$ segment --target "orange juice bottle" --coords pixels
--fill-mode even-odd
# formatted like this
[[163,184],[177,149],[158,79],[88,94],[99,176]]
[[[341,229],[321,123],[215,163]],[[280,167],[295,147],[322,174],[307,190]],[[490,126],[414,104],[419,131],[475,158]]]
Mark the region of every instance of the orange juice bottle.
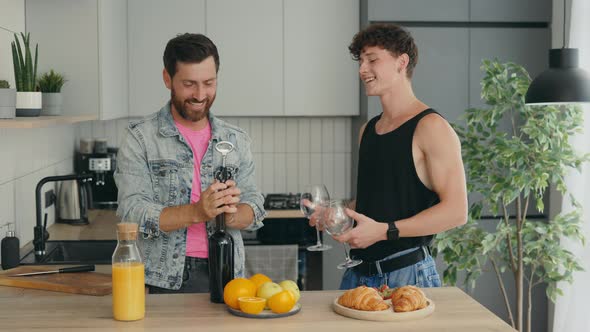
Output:
[[145,306],[144,265],[136,243],[137,237],[138,225],[134,223],[121,223],[117,225],[117,233],[118,243],[112,258],[113,315],[115,320],[126,321],[131,321],[143,319],[145,315]]

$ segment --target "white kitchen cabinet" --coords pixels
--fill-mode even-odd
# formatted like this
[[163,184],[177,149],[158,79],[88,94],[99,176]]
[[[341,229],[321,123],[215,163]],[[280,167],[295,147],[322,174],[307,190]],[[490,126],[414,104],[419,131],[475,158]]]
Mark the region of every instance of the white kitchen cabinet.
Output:
[[[24,14],[25,4],[25,0],[0,0],[0,29],[9,30],[15,32],[20,32],[24,30],[25,18]],[[1,49],[7,47],[4,43]],[[10,48],[10,43],[7,48]]]
[[183,32],[204,33],[216,44],[220,57],[217,98],[212,108],[213,114],[223,116],[345,116],[358,114],[358,84],[357,63],[350,58],[347,47],[359,26],[359,0],[296,1],[256,0],[245,1],[225,0],[206,1],[176,0],[164,3],[160,1],[128,0],[129,82],[130,116],[140,116],[156,112],[171,96],[162,81],[162,57],[166,42],[177,34]]
[[9,82],[11,88],[15,88],[14,69],[12,59],[12,53],[10,43],[14,40],[14,36],[12,31],[5,30],[0,28],[0,45],[3,45],[0,48],[0,80],[5,80]]
[[[170,92],[164,84],[162,75],[164,67],[163,60],[163,55],[167,42],[178,34],[187,32],[194,33],[205,33],[205,0],[171,0],[167,1],[153,0],[128,0],[128,28],[129,62],[129,96],[130,116],[144,116],[158,111],[170,98]],[[217,106],[218,101],[213,105]]]
[[10,44],[14,39],[14,33],[19,33],[25,30],[25,19],[24,0],[0,0],[0,80],[6,80],[10,83],[11,88],[15,88],[14,71],[11,48]]
[[119,118],[128,116],[127,32],[127,2],[123,0],[26,0],[26,30],[31,33],[31,42],[39,44],[39,63],[38,76],[51,69],[66,75],[67,82],[62,89],[63,101],[63,114],[68,116],[81,115],[94,115],[99,119],[105,120]]
[[217,46],[220,56],[220,68],[218,82],[217,98],[211,112],[217,115],[228,116],[280,116],[284,114],[283,102],[284,98],[283,69],[284,60],[283,49],[283,6],[281,1],[271,0],[254,0],[246,1],[224,0],[207,1],[206,16],[206,28],[207,34]]
[[358,63],[351,58],[348,47],[353,37],[359,30],[359,0],[284,0],[284,72],[285,116],[351,116],[359,114],[359,90]]

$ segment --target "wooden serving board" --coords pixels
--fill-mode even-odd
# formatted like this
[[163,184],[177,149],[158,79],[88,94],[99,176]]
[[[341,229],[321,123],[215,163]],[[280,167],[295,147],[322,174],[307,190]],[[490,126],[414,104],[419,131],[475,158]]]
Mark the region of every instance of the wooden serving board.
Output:
[[32,276],[10,277],[10,275],[24,273],[56,270],[64,266],[56,265],[35,265],[33,266],[21,266],[8,270],[0,272],[0,285],[6,286],[46,290],[60,292],[100,296],[107,295],[112,293],[112,280],[111,275],[102,273],[94,272],[58,273]]
[[361,320],[380,321],[401,321],[414,320],[424,318],[430,315],[434,312],[435,306],[434,302],[427,298],[428,306],[422,309],[410,312],[394,312],[392,306],[388,309],[380,311],[364,311],[348,308],[338,304],[338,298],[336,298],[333,303],[333,310],[340,315]]

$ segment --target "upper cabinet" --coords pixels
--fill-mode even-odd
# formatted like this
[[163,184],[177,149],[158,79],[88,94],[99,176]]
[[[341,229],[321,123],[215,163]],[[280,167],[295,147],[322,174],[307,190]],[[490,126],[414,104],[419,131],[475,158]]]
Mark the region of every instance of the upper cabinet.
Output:
[[[25,0],[1,0],[0,3],[1,8],[0,15],[0,29],[7,30],[14,32],[18,32],[23,31],[24,27],[25,19],[24,13],[25,5]],[[3,43],[2,48],[6,47]]]
[[128,0],[128,27],[127,36],[129,48],[129,104],[130,116],[141,116],[157,112],[170,98],[170,92],[166,87],[163,80],[163,54],[167,42],[178,34],[187,32],[196,33],[205,33],[205,0]]
[[220,57],[217,97],[212,109],[213,114],[224,116],[343,116],[359,114],[357,63],[351,59],[347,47],[359,27],[359,0],[324,0],[320,1],[302,0],[260,0],[238,1],[233,0],[195,1],[154,1],[129,0],[128,20],[130,112],[132,116],[146,115],[156,111],[171,97],[162,80],[162,56],[167,41],[178,33],[189,32],[206,34],[216,44]]
[[279,116],[284,114],[283,105],[283,6],[281,1],[271,0],[252,0],[246,1],[224,0],[207,1],[206,17],[207,24],[206,28],[207,34],[217,46],[220,57],[220,67],[217,91],[218,96],[212,108],[212,112],[217,115],[230,116]]
[[552,0],[492,0],[470,0],[470,20],[476,22],[550,22],[552,18]]
[[24,0],[1,0],[0,11],[0,80],[7,80],[13,89],[15,87],[14,72],[10,43],[14,40],[14,33],[19,33],[25,30],[25,4]]
[[26,30],[31,33],[31,42],[39,44],[39,75],[51,69],[66,75],[67,82],[62,89],[64,115],[94,115],[99,119],[105,120],[119,118],[128,116],[127,11],[127,2],[123,0],[26,0]]
[[365,0],[367,5],[367,12],[368,20],[373,22],[384,21],[465,21],[469,19],[469,0],[414,0],[410,1],[406,0]]
[[549,22],[551,18],[551,0],[436,0],[366,0],[368,20],[374,22],[380,21],[403,22],[413,21],[428,22],[465,22],[469,21],[476,22]]
[[359,0],[284,0],[284,73],[285,115],[292,116],[350,116],[359,114],[359,86],[358,63],[352,59],[348,49],[353,37],[359,31]]

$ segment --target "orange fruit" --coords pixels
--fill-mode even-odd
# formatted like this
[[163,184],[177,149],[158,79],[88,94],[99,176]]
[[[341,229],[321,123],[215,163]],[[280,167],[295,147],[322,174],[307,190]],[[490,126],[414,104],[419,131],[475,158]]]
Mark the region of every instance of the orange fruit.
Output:
[[267,276],[263,274],[259,273],[257,273],[249,278],[249,280],[253,281],[255,283],[257,288],[258,288],[263,284],[266,282],[272,282],[272,280]]
[[296,302],[295,297],[292,292],[288,290],[284,290],[274,295],[268,299],[267,304],[271,311],[279,314],[288,312],[295,306]]
[[243,278],[235,278],[226,284],[224,288],[224,302],[229,306],[235,309],[239,309],[239,305],[238,298],[243,297],[254,297],[256,294],[256,285],[251,281],[247,279]]
[[238,298],[238,299],[240,311],[250,314],[257,314],[261,312],[264,308],[267,301],[263,298],[255,297],[242,297]]

